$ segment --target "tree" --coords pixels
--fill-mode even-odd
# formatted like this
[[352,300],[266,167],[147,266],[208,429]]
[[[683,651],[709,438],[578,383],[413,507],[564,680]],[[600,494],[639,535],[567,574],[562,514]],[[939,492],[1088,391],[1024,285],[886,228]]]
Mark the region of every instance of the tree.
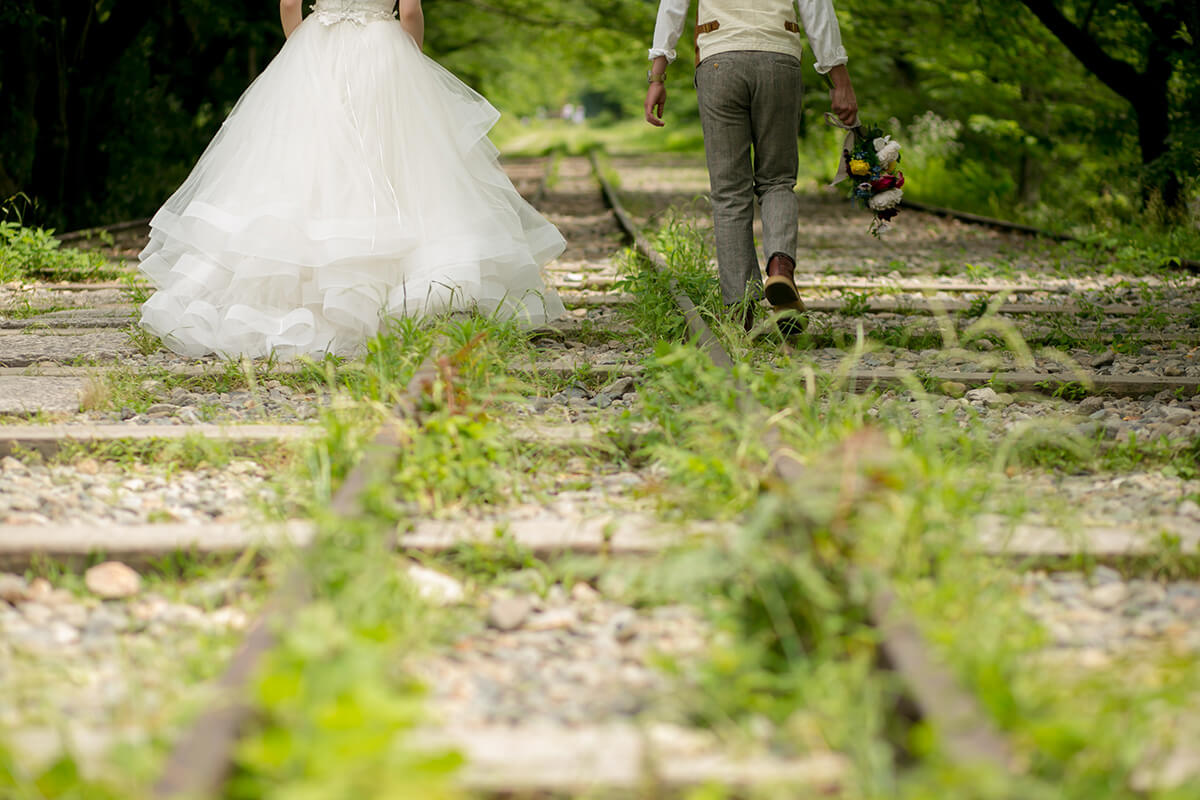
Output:
[[[1158,191],[1166,205],[1174,208],[1182,203],[1183,160],[1172,157],[1174,117],[1180,116],[1184,106],[1195,105],[1197,69],[1200,63],[1195,37],[1200,35],[1200,4],[1193,0],[1021,0],[1038,19],[1092,73],[1133,107],[1137,121],[1137,133],[1147,192]],[[1176,81],[1176,73],[1191,73]]]
[[[283,42],[275,5],[261,0],[0,0],[0,201],[22,190],[39,204],[31,221],[58,227],[77,227],[149,214],[181,180],[246,87]],[[642,0],[426,0],[428,51],[488,96],[511,99],[517,85],[530,100],[579,80],[580,66],[610,45],[613,38],[647,33],[654,16]]]

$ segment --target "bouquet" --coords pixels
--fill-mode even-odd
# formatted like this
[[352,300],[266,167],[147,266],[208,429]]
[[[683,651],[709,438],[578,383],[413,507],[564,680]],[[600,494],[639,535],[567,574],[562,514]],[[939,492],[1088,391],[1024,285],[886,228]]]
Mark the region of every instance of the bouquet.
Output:
[[890,229],[892,221],[898,213],[903,194],[904,176],[899,169],[901,146],[878,127],[862,125],[849,127],[827,113],[827,119],[833,124],[848,131],[836,177],[831,186],[849,177],[852,181],[851,198],[856,204],[862,202],[875,214],[869,229],[870,233],[877,238]]

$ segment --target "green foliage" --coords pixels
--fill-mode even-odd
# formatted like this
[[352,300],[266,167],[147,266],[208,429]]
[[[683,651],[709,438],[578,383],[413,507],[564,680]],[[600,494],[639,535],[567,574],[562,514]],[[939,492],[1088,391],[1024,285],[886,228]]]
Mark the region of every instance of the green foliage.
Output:
[[863,316],[870,310],[871,295],[867,292],[858,293],[848,292],[844,294],[841,313],[846,316],[853,317]]
[[650,344],[661,341],[677,341],[686,334],[686,322],[678,312],[671,283],[688,296],[710,320],[724,319],[725,310],[720,298],[708,237],[701,232],[684,216],[669,215],[654,236],[653,246],[667,260],[667,271],[661,271],[634,251],[628,251],[621,267],[621,277],[616,284],[617,290],[632,293],[635,304],[621,309],[642,341]]
[[61,281],[65,282],[109,280],[117,276],[118,272],[101,254],[63,247],[50,230],[26,227],[15,221],[0,221],[0,281],[33,280]]
[[128,796],[119,788],[89,780],[82,775],[74,759],[63,755],[38,775],[31,778],[27,775],[27,769],[4,747],[0,745],[0,788],[4,793],[4,797],[14,800],[42,800],[46,798],[62,798],[66,800],[73,800],[86,798],[98,800],[120,800]]
[[465,415],[444,411],[424,417],[419,427],[406,432],[407,447],[394,472],[391,487],[398,499],[414,503],[425,513],[442,511],[449,506],[485,504],[499,502],[509,495],[513,485],[506,471],[514,466],[512,457],[503,444],[503,429],[494,422]]
[[715,518],[727,517],[742,511],[757,493],[764,475],[762,446],[751,439],[755,421],[737,413],[737,386],[726,374],[713,370],[706,356],[689,347],[669,346],[665,343],[658,347],[655,359],[647,365],[647,382],[639,391],[647,416],[659,424],[661,434],[651,437],[643,446],[643,454],[670,470],[674,477],[667,495],[682,506],[693,504],[692,512]]
[[421,746],[408,735],[421,718],[421,689],[399,669],[399,658],[428,641],[429,626],[426,608],[404,578],[379,529],[371,523],[353,523],[329,518],[322,520],[321,538],[303,558],[305,573],[311,577],[316,600],[295,613],[279,632],[280,641],[256,680],[254,699],[260,720],[239,745],[236,772],[225,794],[229,799],[371,796],[437,800],[457,796],[449,780],[461,760],[456,754]]
[[[323,436],[306,448],[299,479],[306,488],[307,507],[319,522],[319,536],[311,551],[301,556],[303,573],[310,576],[315,601],[290,620],[257,683],[255,702],[262,720],[239,749],[238,770],[227,796],[233,798],[384,796],[402,798],[446,798],[455,796],[450,779],[460,760],[456,755],[422,747],[408,735],[421,720],[421,690],[402,669],[402,659],[454,625],[442,616],[437,625],[407,582],[397,557],[389,550],[392,532],[416,518],[459,506],[507,502],[517,494],[528,456],[518,451],[506,430],[484,411],[511,387],[511,359],[525,356],[529,341],[511,323],[476,315],[458,315],[429,320],[401,320],[372,342],[362,365],[313,364],[311,379],[321,376],[340,397],[323,416]],[[509,569],[538,567],[530,555],[501,538],[492,546],[463,546],[447,557],[453,566],[472,577],[487,579]],[[352,521],[330,514],[329,502],[353,465],[368,463],[359,514]],[[401,442],[395,452],[373,453],[370,442],[381,428]],[[418,366],[436,349],[436,372],[413,384]],[[404,388],[412,384],[418,396],[414,404],[403,399]]]
[[[988,2],[967,6],[943,2],[901,7],[878,0],[842,0],[837,9],[861,108],[902,141],[908,192],[913,199],[1085,233],[1162,228],[1143,237],[1156,260],[1200,256],[1200,240],[1185,216],[1143,211],[1142,186],[1170,173],[1181,177],[1185,197],[1197,192],[1200,83],[1196,67],[1194,17],[1179,16],[1182,0],[1147,3],[1145,16],[1124,0],[1054,2],[1112,55],[1144,71],[1155,41],[1170,58],[1168,151],[1146,168],[1139,152],[1135,108],[1090,73],[1025,7]],[[39,199],[39,221],[83,225],[147,215],[178,184],[246,86],[262,70],[282,41],[274,9],[226,0],[198,0],[148,7],[89,1],[56,13],[26,0],[10,7],[0,46],[15,57],[4,65],[2,109],[13,124],[0,133],[0,193],[25,190]],[[426,0],[427,51],[507,112],[496,135],[513,152],[546,152],[559,146],[578,153],[601,143],[611,149],[699,151],[701,141],[692,75],[692,37],[683,36],[670,78],[666,130],[653,129],[640,119],[644,85],[636,62],[650,41],[654,8],[639,0],[498,0],[484,4],[452,0]],[[826,181],[837,163],[838,136],[820,120],[829,100],[820,90],[807,92],[803,169],[807,178]],[[585,107],[590,124],[581,126],[557,120],[557,110],[567,102]],[[1141,18],[1166,18],[1165,26],[1148,27]],[[43,139],[57,145],[36,150],[40,129]],[[810,71],[807,84],[822,85]]]

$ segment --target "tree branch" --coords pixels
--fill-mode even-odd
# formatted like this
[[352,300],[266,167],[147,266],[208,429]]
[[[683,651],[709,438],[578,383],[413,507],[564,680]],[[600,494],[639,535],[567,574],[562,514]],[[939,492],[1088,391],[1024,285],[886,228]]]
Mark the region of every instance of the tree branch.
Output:
[[1095,39],[1064,16],[1052,0],[1020,0],[1068,49],[1084,66],[1114,91],[1136,107],[1141,101],[1141,76],[1135,67],[1126,62],[1110,56]]
[[1172,20],[1152,9],[1142,0],[1131,0],[1131,4],[1146,25],[1151,31],[1160,44],[1170,48],[1175,34],[1178,30],[1178,22],[1172,25]]

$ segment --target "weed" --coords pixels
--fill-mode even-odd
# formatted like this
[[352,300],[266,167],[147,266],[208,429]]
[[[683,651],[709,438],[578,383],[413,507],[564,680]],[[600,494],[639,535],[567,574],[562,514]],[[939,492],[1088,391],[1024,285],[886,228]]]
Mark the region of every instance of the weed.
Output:
[[978,318],[983,316],[989,311],[989,300],[985,297],[978,297],[971,301],[967,308],[962,312],[964,317],[971,318]]
[[111,400],[108,385],[101,379],[93,377],[85,380],[82,389],[80,399],[80,409],[84,411],[104,409],[108,407]]
[[[373,521],[350,521],[325,517],[320,520],[320,537],[303,559],[304,570],[312,582],[313,602],[291,615],[280,631],[280,641],[255,678],[252,700],[257,709],[256,722],[238,747],[236,770],[224,795],[229,798],[257,798],[283,791],[315,797],[342,797],[360,794],[442,800],[456,795],[448,781],[462,759],[450,753],[416,747],[408,737],[421,719],[422,688],[397,665],[429,644],[434,630],[447,630],[445,621],[435,627],[427,607],[407,581],[394,556],[386,550],[384,531]],[[337,770],[323,768],[331,752],[340,754]]]
[[1089,388],[1084,384],[1078,381],[1059,381],[1051,379],[1047,379],[1034,384],[1037,389],[1054,397],[1072,401],[1082,400],[1091,394]]
[[847,292],[844,296],[840,313],[845,316],[852,317],[857,317],[866,315],[870,310],[871,297],[869,293],[851,293]]
[[712,319],[723,318],[725,309],[720,299],[716,278],[710,265],[711,259],[707,236],[699,232],[694,225],[678,216],[668,216],[655,237],[655,247],[667,260],[669,274],[664,274],[631,250],[626,252],[621,268],[622,276],[617,283],[617,290],[631,293],[635,299],[634,303],[622,309],[641,342],[650,344],[660,341],[678,341],[686,335],[686,323],[675,306],[671,286],[671,279]]
[[138,325],[128,325],[124,330],[131,345],[142,355],[150,355],[162,349],[163,344],[160,338]]
[[151,288],[144,283],[144,279],[140,275],[132,274],[126,274],[122,276],[121,280],[124,285],[121,291],[128,303],[140,308],[149,298],[151,294]]
[[[454,571],[466,578],[485,583],[491,583],[518,571],[529,570],[545,575],[549,573],[548,565],[536,558],[533,553],[501,530],[497,530],[494,540],[487,542],[464,542],[455,545],[437,557],[437,562],[448,566]],[[542,585],[549,583],[543,578]]]
[[34,305],[29,297],[22,297],[18,303],[3,311],[2,316],[12,319],[28,319],[59,311],[70,310],[69,306],[54,304],[46,306]]

